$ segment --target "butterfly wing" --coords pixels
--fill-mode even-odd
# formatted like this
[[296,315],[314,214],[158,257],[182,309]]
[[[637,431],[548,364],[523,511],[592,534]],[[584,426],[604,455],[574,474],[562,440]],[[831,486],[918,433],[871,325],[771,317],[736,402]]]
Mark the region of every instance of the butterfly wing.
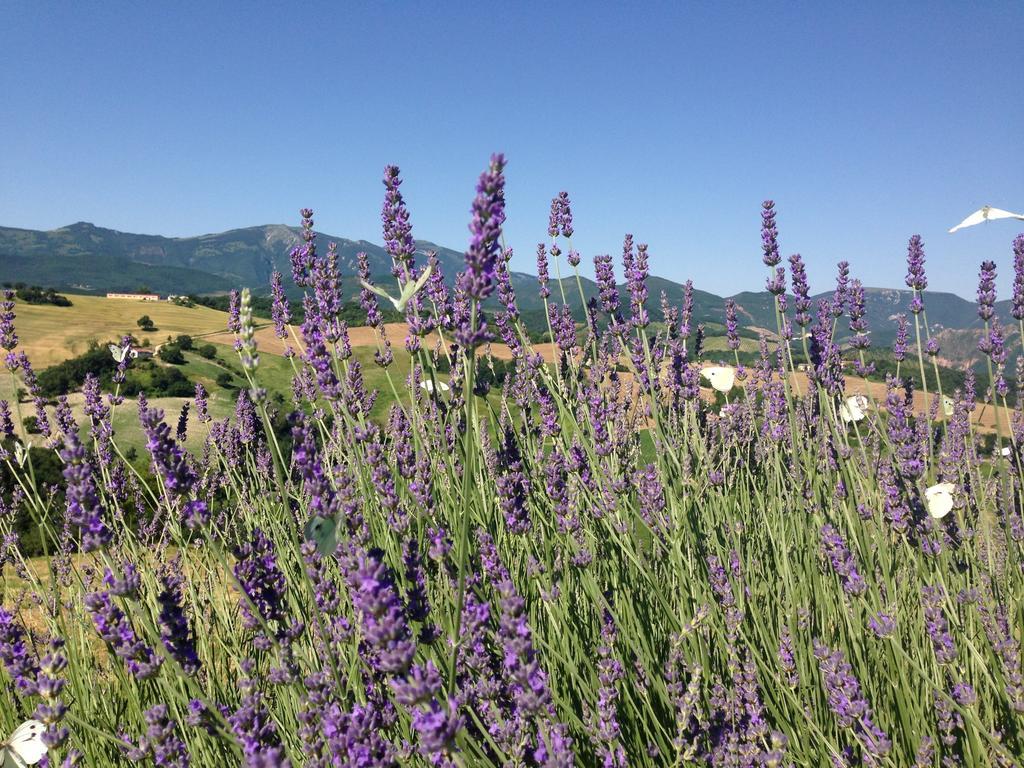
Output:
[[718,391],[725,393],[732,389],[734,382],[734,372],[731,367],[719,366],[705,369],[707,376],[711,383],[712,387]]
[[336,526],[333,519],[319,516],[315,516],[307,523],[304,533],[307,540],[315,543],[319,552],[323,555],[328,555],[334,552],[337,546],[336,531]]
[[953,493],[955,486],[951,483],[941,483],[930,487],[925,490],[925,498],[927,510],[930,516],[937,519],[942,519],[953,509]]
[[3,768],[8,768],[8,753],[14,761],[13,765],[21,766],[26,765],[34,765],[41,760],[48,750],[42,739],[42,735],[45,729],[44,723],[36,720],[28,720],[20,725],[14,732],[6,744]]
[[953,233],[960,229],[982,223],[985,219],[985,213],[983,209],[973,213],[966,218],[959,224],[949,230],[949,233]]
[[1024,215],[1019,214],[1000,209],[990,208],[986,218],[991,219],[998,219],[1013,218],[1021,220],[1024,220]]

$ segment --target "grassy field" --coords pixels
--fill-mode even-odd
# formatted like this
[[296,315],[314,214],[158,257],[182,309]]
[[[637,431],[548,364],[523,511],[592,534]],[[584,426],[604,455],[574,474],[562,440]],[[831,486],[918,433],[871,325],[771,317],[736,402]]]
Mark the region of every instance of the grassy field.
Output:
[[[148,338],[152,344],[157,344],[169,337],[186,334],[199,338],[225,331],[227,313],[200,306],[189,308],[166,302],[146,302],[77,295],[71,295],[72,307],[16,303],[19,348],[25,349],[37,370],[83,353],[92,341],[106,342],[130,333],[142,340]],[[141,332],[136,322],[144,314],[151,318],[157,330],[150,332]]]

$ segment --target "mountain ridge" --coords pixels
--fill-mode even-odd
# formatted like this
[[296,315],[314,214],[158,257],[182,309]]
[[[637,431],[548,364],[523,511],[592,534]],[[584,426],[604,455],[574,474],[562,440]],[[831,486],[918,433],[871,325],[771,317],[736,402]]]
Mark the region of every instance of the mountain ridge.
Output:
[[[280,270],[290,285],[290,249],[301,241],[301,228],[282,224],[266,224],[186,237],[127,233],[81,221],[51,230],[38,230],[0,226],[0,281],[33,283],[64,290],[97,293],[145,288],[160,293],[219,293],[246,285],[261,293],[268,292],[271,271]],[[724,323],[725,298],[736,301],[742,325],[770,329],[776,326],[772,296],[764,291],[743,291],[724,297],[694,288],[694,322]],[[336,242],[345,298],[353,298],[358,290],[355,254],[366,251],[373,276],[390,274],[391,258],[380,244],[317,232],[317,242],[323,253],[329,243]],[[948,330],[972,332],[982,328],[973,303],[953,293],[927,292],[926,302],[929,324],[935,334]],[[881,287],[864,289],[875,345],[890,342],[895,333],[895,315],[909,311],[910,290]],[[511,278],[524,314],[542,312],[543,306],[533,275],[515,270]],[[421,259],[428,250],[435,252],[449,282],[463,266],[463,253],[425,240],[416,240],[417,254]],[[660,294],[664,290],[673,305],[682,300],[683,285],[666,278],[651,276],[649,283],[650,299],[648,307],[653,319],[659,318]],[[582,313],[574,277],[563,278],[566,298],[580,318]],[[584,296],[588,299],[598,292],[593,279],[580,277]],[[1009,319],[1008,301],[996,305],[998,316]],[[556,281],[552,280],[552,297],[562,296]],[[831,290],[814,295],[814,299],[831,297]],[[619,288],[625,298],[625,286]]]

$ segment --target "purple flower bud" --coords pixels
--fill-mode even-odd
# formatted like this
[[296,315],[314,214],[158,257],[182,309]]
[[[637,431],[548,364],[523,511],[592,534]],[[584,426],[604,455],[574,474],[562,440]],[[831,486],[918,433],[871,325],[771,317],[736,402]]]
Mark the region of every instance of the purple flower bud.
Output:
[[996,276],[996,264],[991,261],[983,261],[980,267],[978,293],[977,291],[978,314],[981,319],[987,322],[993,317],[996,298],[995,280]]
[[773,200],[765,200],[762,205],[762,226],[761,230],[763,255],[763,263],[770,268],[776,267],[781,261],[778,243],[778,232],[775,221],[776,214]]
[[487,298],[493,291],[495,264],[500,248],[501,227],[505,219],[504,178],[505,157],[499,153],[492,156],[489,169],[481,175],[477,188],[477,194],[472,207],[472,219],[469,227],[471,235],[469,248],[466,253],[466,268],[462,287],[469,298],[479,300]]
[[[906,278],[906,285],[917,292],[922,291],[927,288],[927,280],[924,267],[925,257],[921,235],[913,235],[910,240],[908,246],[907,260],[908,270]],[[910,310],[916,314],[922,310],[912,306]]]
[[539,292],[542,299],[547,299],[550,295],[550,290],[548,286],[549,280],[549,270],[545,244],[539,243],[537,247],[537,277],[540,288]]
[[1013,242],[1014,264],[1014,276],[1012,306],[1011,313],[1014,318],[1020,320],[1024,319],[1024,233],[1017,235]]
[[316,234],[313,229],[313,211],[307,208],[300,211],[302,219],[302,243],[293,248],[290,253],[293,281],[299,287],[311,287],[311,279],[314,266],[317,260],[316,255]]
[[803,328],[811,322],[810,310],[813,305],[809,295],[809,286],[806,274],[806,270],[800,254],[793,254],[789,258],[793,294],[795,299],[794,304],[795,312],[794,321]]
[[3,291],[3,300],[0,304],[0,347],[8,352],[12,352],[16,347],[18,343],[18,339],[14,325],[15,315],[14,292],[8,288]]
[[409,213],[399,189],[402,182],[397,165],[389,165],[385,167],[383,181],[386,188],[386,193],[381,215],[385,250],[391,255],[393,262],[392,274],[404,282],[412,278],[414,267],[415,242],[412,236],[412,228],[409,219]]
[[897,328],[896,335],[893,346],[893,355],[895,360],[902,361],[905,359],[908,347],[908,340],[909,330],[908,319],[904,313],[900,313],[897,318]]
[[738,350],[740,346],[740,341],[738,331],[738,323],[736,311],[736,303],[731,297],[725,301],[725,322],[727,342],[728,348],[732,350]]

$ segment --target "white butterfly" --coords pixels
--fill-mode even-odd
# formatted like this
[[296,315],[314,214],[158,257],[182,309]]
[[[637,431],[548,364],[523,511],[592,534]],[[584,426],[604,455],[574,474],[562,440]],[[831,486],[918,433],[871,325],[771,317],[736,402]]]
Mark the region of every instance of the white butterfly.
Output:
[[989,220],[1010,218],[1024,220],[1024,215],[1011,212],[996,208],[986,205],[966,218],[959,224],[949,230],[949,233],[954,233],[960,229],[979,224]]
[[869,401],[865,395],[860,394],[849,397],[840,405],[840,415],[844,423],[858,422],[864,419],[867,411],[870,407]]
[[122,347],[112,344],[108,344],[108,348],[116,362],[119,363],[123,362],[125,358],[131,350],[130,344]]
[[727,366],[716,366],[702,369],[700,374],[710,381],[712,388],[718,391],[725,393],[729,392],[733,387],[735,379],[735,372],[734,368]]
[[[420,382],[420,387],[428,392],[434,392],[435,388],[434,382],[431,380],[425,380]],[[447,391],[450,389],[449,385],[443,382],[439,381],[437,383],[437,389],[442,392]]]
[[401,286],[401,296],[397,299],[391,296],[385,291],[362,280],[359,281],[362,287],[390,301],[398,312],[403,312],[407,303],[425,284],[429,278],[432,272],[433,264],[428,264],[423,272],[415,282],[410,281]]
[[27,441],[25,445],[19,442],[14,442],[14,448],[15,458],[18,465],[20,467],[24,466],[25,460],[29,455],[29,451],[31,447],[31,442]]
[[6,742],[0,743],[0,768],[23,768],[28,765],[36,765],[49,750],[42,740],[42,735],[45,729],[44,723],[36,720],[28,720],[21,724],[13,733]]
[[1010,457],[1012,454],[1012,450],[1010,446],[1006,446],[1001,449],[1000,453],[1004,457]]
[[940,519],[946,516],[953,508],[953,493],[956,486],[952,483],[946,482],[931,486],[925,490],[925,505],[930,516],[936,519]]
[[942,406],[944,414],[948,417],[953,415],[954,411],[955,404],[952,398],[944,395],[942,399]]

